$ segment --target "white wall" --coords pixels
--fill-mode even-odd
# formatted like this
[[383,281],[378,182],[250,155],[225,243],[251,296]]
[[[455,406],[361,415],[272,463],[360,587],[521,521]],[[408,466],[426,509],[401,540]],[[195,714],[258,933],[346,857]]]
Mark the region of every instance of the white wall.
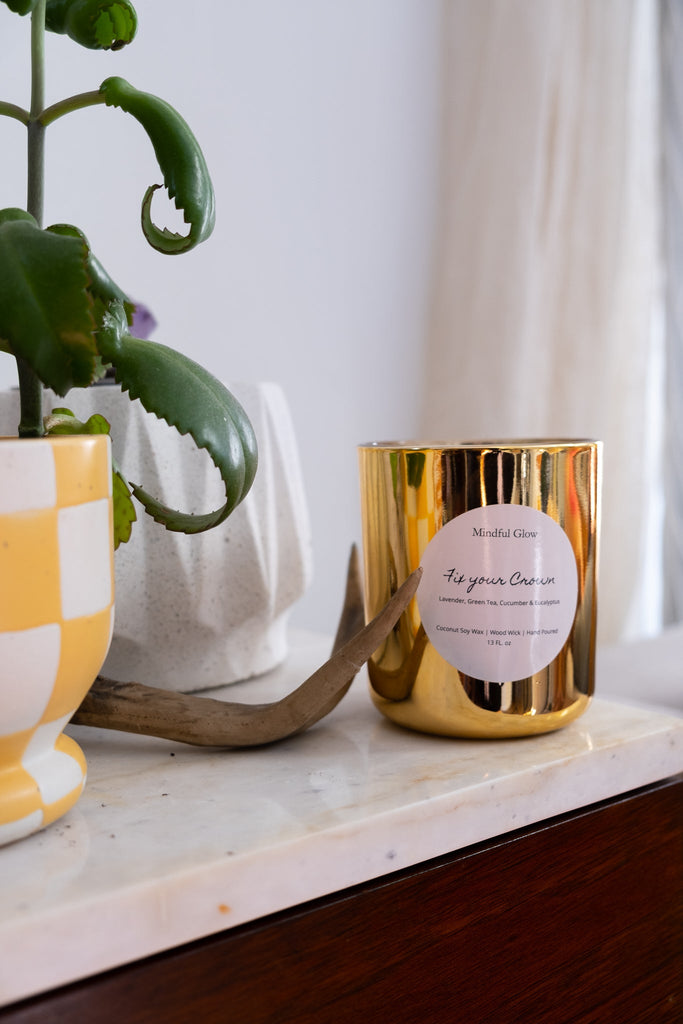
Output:
[[[173,103],[188,120],[204,148],[216,188],[218,217],[215,233],[205,245],[184,257],[163,257],[148,248],[138,228],[140,201],[147,185],[159,180],[150,146],[136,124],[119,111],[101,108],[78,112],[49,129],[46,222],[74,221],[86,232],[97,255],[126,291],[152,308],[160,324],[154,338],[182,350],[226,380],[272,379],[282,383],[291,403],[309,498],[314,544],[315,580],[295,612],[294,621],[331,632],[336,624],[349,545],[360,538],[355,445],[374,437],[407,436],[415,430],[421,374],[420,352],[426,330],[437,210],[441,0],[208,0],[192,5],[174,0],[138,0],[139,34],[133,45],[116,54],[90,53],[63,37],[48,37],[48,101],[97,87],[107,75],[118,74]],[[2,7],[0,11],[0,97],[27,106],[28,21]],[[22,127],[0,118],[0,206],[24,205]],[[0,353],[0,387],[15,383],[13,361]]]

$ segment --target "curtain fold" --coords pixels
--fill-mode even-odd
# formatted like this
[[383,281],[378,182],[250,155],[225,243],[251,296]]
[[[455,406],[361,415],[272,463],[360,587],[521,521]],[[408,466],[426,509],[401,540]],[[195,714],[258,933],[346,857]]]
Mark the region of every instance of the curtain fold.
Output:
[[661,66],[663,225],[665,262],[667,270],[666,291],[666,420],[664,450],[665,463],[664,488],[665,505],[663,547],[663,616],[665,625],[683,620],[683,66],[680,59],[683,48],[683,0],[661,0]]
[[659,234],[657,6],[652,0],[452,0],[446,3],[443,183],[438,253],[421,418],[423,436],[466,440],[520,437],[594,437],[605,441],[599,622],[603,641],[639,633],[652,615],[656,598],[643,584],[657,509],[658,450],[657,315],[661,305],[661,268]]

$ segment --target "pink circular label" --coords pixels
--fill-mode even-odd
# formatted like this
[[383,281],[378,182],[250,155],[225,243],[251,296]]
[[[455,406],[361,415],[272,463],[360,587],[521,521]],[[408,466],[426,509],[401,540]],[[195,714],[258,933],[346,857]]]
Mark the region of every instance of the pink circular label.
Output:
[[529,507],[514,505],[492,505],[465,512],[443,526],[429,543],[422,558],[423,576],[416,596],[423,625],[432,645],[451,664],[472,678],[493,682],[503,682],[525,678],[547,666],[559,653],[567,639],[575,617],[578,593],[578,575],[575,555],[566,533],[549,515]]

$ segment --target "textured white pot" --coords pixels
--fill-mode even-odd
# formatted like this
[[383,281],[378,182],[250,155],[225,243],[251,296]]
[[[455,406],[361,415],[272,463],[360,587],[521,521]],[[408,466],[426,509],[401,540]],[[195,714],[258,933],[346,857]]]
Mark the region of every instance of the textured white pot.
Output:
[[[286,624],[291,607],[304,593],[312,574],[310,527],[295,437],[287,403],[278,384],[228,384],[252,420],[259,447],[258,471],[250,493],[224,524],[209,532],[191,537],[169,532],[153,522],[136,502],[138,514],[130,542],[120,547],[115,556],[117,612],[114,636],[102,673],[116,679],[137,681],[179,691],[201,690],[263,673],[281,663],[287,655]],[[102,385],[72,392],[47,404],[66,406],[83,420],[98,411],[110,421],[114,457],[127,477],[167,503],[195,514],[212,510],[224,503],[224,488],[210,458],[191,441],[144,411],[139,402],[132,402],[114,385]],[[0,395],[0,433],[16,431],[18,399],[15,391]]]

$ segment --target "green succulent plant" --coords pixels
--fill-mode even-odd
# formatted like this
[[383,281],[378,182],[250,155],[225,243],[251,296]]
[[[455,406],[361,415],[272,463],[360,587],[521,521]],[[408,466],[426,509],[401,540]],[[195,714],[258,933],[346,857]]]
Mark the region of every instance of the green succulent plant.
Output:
[[[256,471],[257,453],[253,429],[241,405],[218,380],[191,359],[166,346],[132,335],[134,304],[110,277],[91,249],[84,232],[70,224],[43,225],[45,132],[52,123],[75,110],[95,105],[119,108],[142,125],[154,149],[164,183],[149,186],[142,201],[141,226],[151,247],[169,256],[189,251],[211,235],[215,218],[214,189],[201,148],[182,116],[161,98],[138,90],[118,76],[107,78],[97,90],[73,96],[44,107],[45,31],[62,33],[86,48],[118,50],[134,40],[138,16],[129,0],[1,0],[14,14],[30,15],[31,99],[29,110],[0,100],[0,114],[20,121],[28,129],[27,207],[0,209],[0,349],[16,357],[20,396],[19,437],[38,437],[47,433],[108,432],[108,423],[99,415],[82,424],[64,408],[43,419],[43,388],[64,396],[71,388],[89,386],[109,370],[123,391],[182,434],[190,434],[199,448],[205,449],[222,476],[227,499],[220,509],[196,516],[165,507],[139,484],[129,484],[117,466],[115,481],[115,544],[128,539],[135,514],[130,499],[131,492],[153,518],[170,530],[195,534],[222,523],[249,490]],[[185,234],[156,226],[150,213],[153,193],[164,186],[188,226]]]

